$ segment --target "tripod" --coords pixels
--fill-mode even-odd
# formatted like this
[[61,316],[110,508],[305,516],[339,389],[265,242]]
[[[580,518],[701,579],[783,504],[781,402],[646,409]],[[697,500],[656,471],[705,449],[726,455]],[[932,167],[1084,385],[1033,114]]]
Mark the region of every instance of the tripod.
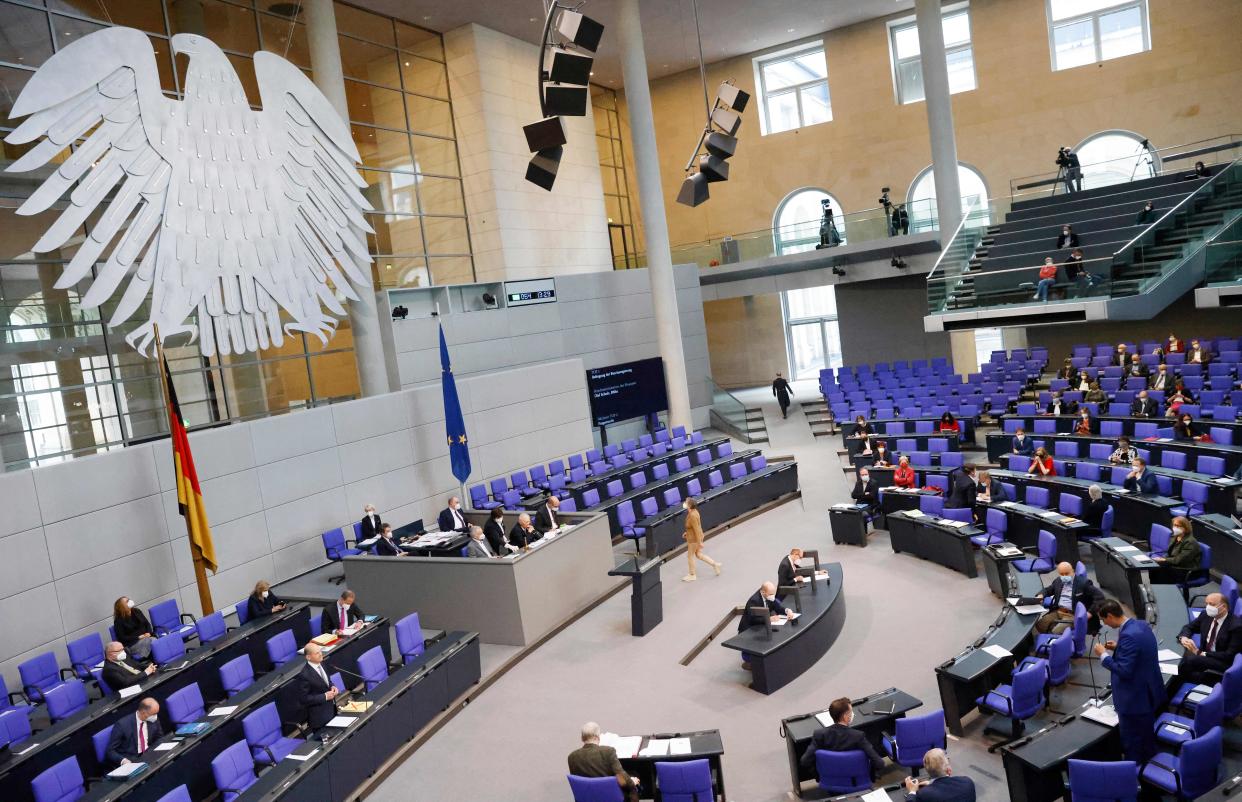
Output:
[[1135,180],[1135,176],[1141,164],[1146,162],[1147,166],[1148,177],[1155,178],[1156,172],[1148,140],[1144,139],[1139,144],[1139,151],[1131,173],[1130,180],[1131,182]]
[[1053,184],[1053,188],[1051,193],[1054,197],[1058,187],[1064,182],[1066,189],[1066,195],[1073,191],[1066,174],[1066,169],[1063,165],[1058,168],[1058,172]]

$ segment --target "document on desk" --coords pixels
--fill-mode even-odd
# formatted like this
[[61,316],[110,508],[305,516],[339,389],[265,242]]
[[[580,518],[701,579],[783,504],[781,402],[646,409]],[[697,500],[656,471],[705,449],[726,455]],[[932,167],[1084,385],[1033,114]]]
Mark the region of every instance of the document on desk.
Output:
[[1016,506],[1016,502],[1012,501],[1003,501],[1005,502],[1000,502],[998,506],[1008,508]]
[[879,789],[867,793],[860,797],[860,802],[890,802],[890,798],[887,792],[883,789]]
[[1151,557],[1145,554],[1139,553],[1126,554],[1129,559],[1140,565],[1148,565],[1155,564],[1156,561]]
[[1010,602],[1016,612],[1021,615],[1040,614],[1046,612],[1045,608],[1040,604],[1030,604],[1022,605]]
[[953,528],[959,529],[969,525],[970,522],[946,519],[942,519],[941,523]]
[[159,744],[154,747],[154,751],[160,752],[165,751],[170,751],[176,748],[180,742],[176,741],[172,741]]
[[1039,514],[1039,517],[1047,519],[1056,518],[1062,514],[1058,511],[1047,511]]
[[995,657],[1000,658],[1012,657],[1012,652],[998,645],[990,644],[989,645],[982,647],[982,651]]
[[1159,666],[1161,673],[1171,676],[1178,674],[1178,665],[1171,662],[1161,662]]
[[113,779],[119,779],[128,777],[146,768],[146,764],[141,762],[132,762],[121,765],[109,772],[106,776]]
[[1126,545],[1114,547],[1117,552],[1122,553],[1135,553],[1140,552],[1140,549],[1132,545]]
[[123,699],[125,699],[140,694],[142,691],[141,684],[133,685],[123,688],[118,691],[118,696]]
[[828,711],[825,711],[818,713],[814,716],[821,725],[825,727],[831,726],[835,723]]
[[300,754],[292,753],[286,756],[287,759],[297,761],[306,761],[320,750],[316,749],[306,754]]
[[655,757],[665,756],[669,753],[670,740],[666,739],[651,739],[646,746],[638,753],[640,756]]
[[846,503],[837,503],[832,505],[831,509],[844,510],[853,510],[858,508],[858,505],[851,503]]
[[1222,484],[1228,484],[1233,482],[1235,480],[1231,477],[1227,476],[1213,478],[1211,481]]
[[907,517],[916,519],[924,517],[924,513],[919,510],[911,509],[913,510],[907,510],[902,513]]
[[1181,655],[1169,649],[1160,649],[1157,656],[1159,661],[1180,660]]
[[686,755],[691,753],[691,743],[689,738],[675,738],[670,740],[669,755]]
[[208,715],[211,717],[217,717],[231,715],[237,708],[237,706],[218,706],[210,711]]
[[1109,727],[1118,727],[1119,717],[1112,705],[1105,705],[1103,706],[1089,706],[1082,714],[1083,718],[1102,724]]
[[326,725],[327,727],[338,728],[346,728],[353,724],[357,719],[359,717],[353,716],[342,716],[338,715],[331,719]]
[[638,753],[642,743],[642,736],[621,736],[615,733],[604,733],[600,739],[601,745],[614,747],[619,759],[631,758]]

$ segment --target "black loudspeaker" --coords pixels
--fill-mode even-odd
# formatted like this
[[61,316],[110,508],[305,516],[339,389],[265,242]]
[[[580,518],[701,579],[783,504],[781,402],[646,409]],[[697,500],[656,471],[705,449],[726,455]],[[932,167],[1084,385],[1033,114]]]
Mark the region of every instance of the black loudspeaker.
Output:
[[717,95],[720,101],[739,114],[744,111],[750,98],[749,94],[735,86],[726,82],[721,84],[718,90]]
[[526,180],[548,191],[553,188],[562,154],[564,148],[560,146],[540,151],[530,160],[525,176]]
[[553,51],[549,77],[552,82],[580,85],[584,86],[590,83],[590,75],[593,63],[593,58],[561,50]]
[[702,173],[695,173],[684,180],[677,198],[677,202],[688,206],[695,207],[706,201],[709,197],[708,180],[706,175]]
[[523,129],[530,152],[535,152],[549,149],[565,145],[567,140],[562,121],[559,117],[550,117],[541,121],[524,126]]
[[711,115],[711,122],[717,127],[724,131],[730,137],[735,136],[741,122],[741,116],[736,112],[721,108],[716,108]]
[[545,112],[550,115],[557,116],[585,116],[588,96],[588,89],[584,86],[575,87],[558,85],[545,85]]
[[738,141],[736,137],[731,136],[713,131],[708,136],[705,141],[706,150],[712,155],[720,159],[727,159],[734,155]]
[[709,183],[714,182],[727,181],[729,176],[729,163],[713,155],[708,154],[699,156],[699,170],[700,174],[704,175]]
[[562,37],[576,45],[592,52],[597,51],[604,30],[604,26],[592,19],[580,13],[571,11],[562,11],[557,22],[557,31]]

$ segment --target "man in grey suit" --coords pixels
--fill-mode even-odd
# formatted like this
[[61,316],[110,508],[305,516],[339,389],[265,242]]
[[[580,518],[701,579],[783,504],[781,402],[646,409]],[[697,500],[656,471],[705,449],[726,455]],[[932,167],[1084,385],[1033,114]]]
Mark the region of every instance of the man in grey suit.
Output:
[[473,524],[469,529],[470,539],[466,546],[466,556],[472,558],[491,558],[496,556],[487,541],[484,537],[482,528]]

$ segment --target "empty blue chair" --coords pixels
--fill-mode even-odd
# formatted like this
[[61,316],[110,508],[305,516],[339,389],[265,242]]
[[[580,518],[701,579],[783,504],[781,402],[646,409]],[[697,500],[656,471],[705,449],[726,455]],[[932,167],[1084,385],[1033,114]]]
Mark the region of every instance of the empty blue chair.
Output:
[[624,439],[621,445],[621,451],[628,454],[638,450],[638,440],[634,438]]
[[572,498],[565,498],[561,503],[559,508],[560,512],[564,513],[577,512],[577,506],[576,501]]
[[104,661],[104,645],[101,635],[96,632],[71,641],[67,643],[67,651],[71,668],[75,676],[80,680],[87,681],[91,679],[91,669]]
[[1137,802],[1140,787],[1137,763],[1130,761],[1093,761],[1070,759],[1068,763],[1069,787],[1074,802]]
[[1079,443],[1075,441],[1057,441],[1054,445],[1054,456],[1059,458],[1070,459],[1077,459],[1079,455]]
[[654,497],[648,497],[641,500],[639,507],[639,515],[644,519],[657,514],[659,510],[658,500]]
[[1048,686],[1058,686],[1064,684],[1069,677],[1074,648],[1072,629],[1067,629],[1047,642],[1045,657],[1029,656],[1019,664],[1018,671],[1034,665],[1042,667],[1046,673],[1046,682]]
[[695,464],[702,465],[711,461],[711,456],[710,449],[703,448],[694,453],[695,460]]
[[973,510],[968,507],[966,508],[952,508],[944,509],[942,513],[942,517],[950,520],[971,523],[973,520]]
[[961,452],[944,452],[939,455],[939,462],[942,467],[946,467],[959,468],[963,466],[964,462],[964,454]]
[[151,647],[151,659],[158,665],[162,665],[180,660],[186,654],[185,643],[181,634],[176,632],[172,632],[155,639]]
[[613,468],[620,468],[631,463],[631,461],[627,455],[623,454],[618,454],[608,459],[609,465]]
[[257,781],[253,759],[246,740],[240,740],[227,748],[211,761],[212,774],[217,788],[221,793],[223,802],[231,802]]
[[630,474],[629,478],[631,489],[637,489],[647,485],[647,480],[646,473],[640,470]]
[[183,784],[175,788],[160,798],[157,802],[192,802],[192,798],[189,794],[187,786]]
[[70,756],[38,774],[31,782],[31,789],[35,802],[72,802],[85,796],[86,784],[76,756]]
[[1200,482],[1187,480],[1182,482],[1181,491],[1181,497],[1185,504],[1174,508],[1170,513],[1175,516],[1190,516],[1199,515],[1205,513],[1209,492],[1209,486]]
[[675,426],[672,430],[672,435],[674,438],[679,437],[684,439],[686,436],[686,430],[684,426]]
[[622,495],[625,493],[623,482],[619,479],[609,481],[606,485],[605,491],[608,498],[614,498]]
[[541,490],[527,476],[526,471],[521,470],[511,474],[510,478],[510,482],[512,489],[517,491],[520,495],[525,496],[537,495]]
[[1166,556],[1171,540],[1171,529],[1162,525],[1152,523],[1150,530],[1148,543],[1150,550],[1148,553],[1150,557]]
[[937,474],[930,474],[925,477],[925,481],[928,486],[936,487],[940,489],[943,497],[947,497],[949,490],[948,477]]
[[673,450],[679,450],[685,448],[687,444],[686,438],[682,437],[676,437],[676,436],[671,439],[670,444]]
[[745,477],[747,473],[747,468],[744,462],[736,462],[738,463],[733,463],[728,466],[728,475],[731,482]]
[[[596,506],[600,503],[599,490],[592,488],[585,491],[582,495],[583,505],[584,509],[590,509]],[[564,506],[562,503],[562,510]]]
[[1193,799],[1204,794],[1217,784],[1222,767],[1222,732],[1219,726],[1198,737],[1183,743],[1180,754],[1158,753],[1145,764],[1141,772],[1141,778],[1162,790],[1181,799]]
[[1034,716],[1044,704],[1044,689],[1047,673],[1042,666],[1034,665],[1014,673],[1010,684],[1002,684],[978,699],[977,703],[981,709],[1010,718],[1012,727],[1012,734],[1015,739],[1021,736],[1024,728],[1024,721]]
[[696,431],[691,434],[689,441],[692,444],[696,445],[702,443],[704,440],[704,434],[700,431]]
[[710,765],[707,759],[683,761],[664,761],[656,762],[656,794],[666,802],[714,802],[716,795]]
[[75,678],[66,681],[48,690],[45,694],[46,707],[51,722],[55,723],[87,707],[88,703],[88,697],[85,683]]
[[854,793],[871,789],[870,762],[864,752],[860,750],[837,752],[816,749],[815,759],[820,788],[832,794]]
[[709,473],[708,478],[708,485],[709,489],[718,487],[723,484],[723,476],[719,470],[714,470]]
[[690,457],[688,456],[679,456],[674,461],[674,471],[678,473],[684,472],[689,470],[691,466]]
[[[1104,466],[1089,462],[1079,462],[1075,464],[1075,478],[1092,482],[1097,482],[1101,480],[1101,471]],[[1062,498],[1067,497],[1063,493]]]
[[298,648],[292,630],[286,630],[266,640],[266,651],[274,666],[278,668],[296,656]]
[[674,507],[680,505],[682,500],[680,490],[677,487],[669,488],[663,491],[662,497],[665,508]]
[[632,498],[618,503],[616,510],[617,518],[621,531],[622,536],[634,540],[637,554],[638,552],[638,541],[645,536],[647,529],[643,527],[636,526],[636,518]]
[[721,458],[732,455],[733,451],[731,442],[726,441],[718,447],[717,454],[717,458]]
[[568,467],[571,474],[576,469],[580,469],[589,472],[582,455],[575,454],[568,457]]
[[750,458],[749,463],[750,472],[757,472],[766,468],[767,464],[766,457],[761,454]]
[[[34,712],[34,708],[23,701],[19,702],[14,700],[22,697],[23,693],[10,693],[7,689],[7,683],[1,673],[0,675],[0,714],[11,711],[19,711],[28,716]],[[0,735],[4,734],[0,731]]]
[[148,615],[154,630],[154,635],[158,636],[169,633],[176,633],[186,640],[196,636],[197,632],[194,625],[195,620],[193,615],[186,613],[180,613],[176,599],[169,599],[152,606],[148,609]]
[[985,518],[986,533],[981,535],[975,535],[971,537],[971,542],[978,547],[983,547],[993,544],[1003,542],[1006,538],[1008,518],[1003,510],[992,508],[987,508]]
[[660,457],[665,455],[669,452],[668,442],[655,442],[651,449],[651,457]]
[[575,802],[624,802],[624,794],[615,776],[589,778],[575,775],[567,775],[568,780]]
[[1217,683],[1207,695],[1195,705],[1193,719],[1171,713],[1164,713],[1156,721],[1155,729],[1157,740],[1163,745],[1175,750],[1187,741],[1204,734],[1222,724],[1224,704],[1224,684]]
[[495,500],[501,500],[508,488],[506,481],[503,477],[499,477],[490,481],[488,484],[491,497]]
[[249,747],[254,764],[275,765],[304,743],[304,739],[283,736],[280,717],[274,700],[257,709],[243,718],[242,722],[245,739]]
[[376,646],[361,654],[357,661],[358,673],[365,683],[367,692],[371,691],[388,677],[388,668],[382,647]]
[[1025,503],[1028,505],[1043,508],[1048,508],[1050,499],[1050,493],[1049,488],[1033,486],[1026,487]]
[[487,490],[484,484],[478,484],[470,487],[468,490],[472,508],[478,510],[489,510],[500,506],[500,501],[489,500]]
[[534,465],[529,470],[531,484],[540,489],[547,490],[549,486],[549,478],[547,469],[541,465]]
[[169,695],[166,699],[166,708],[169,718],[175,725],[179,725],[196,721],[205,716],[205,704],[197,683],[192,683]]
[[336,562],[341,560],[346,556],[362,554],[362,550],[347,545],[348,542],[342,530],[338,528],[321,534],[321,538],[327,560]]
[[1037,556],[1031,558],[1014,561],[1013,566],[1017,571],[1024,572],[1043,573],[1051,571],[1055,565],[1055,561],[1057,544],[1055,535],[1045,530],[1040,530],[1038,536]]
[[549,477],[548,486],[549,495],[553,495],[562,500],[566,498],[570,495],[566,488],[566,477],[562,474],[553,474]]
[[1196,461],[1196,470],[1197,472],[1214,476],[1220,476],[1224,474],[1226,465],[1224,458],[1204,455],[1199,455]]
[[603,453],[603,458],[608,459],[621,453],[621,446],[617,444],[609,444],[604,446]]
[[702,491],[701,484],[698,478],[690,478],[686,484],[686,497],[695,497],[701,494]]
[[1067,516],[1080,517],[1082,513],[1083,506],[1081,497],[1066,493],[1062,493],[1058,500],[1058,510]]
[[421,628],[419,614],[415,612],[407,615],[396,622],[395,628],[398,651],[402,658],[403,664],[411,663],[425,652],[425,641]]
[[669,474],[669,470],[667,464],[658,464],[653,467],[653,476],[655,481],[659,481],[668,478]]
[[14,746],[30,738],[32,734],[32,729],[29,716],[23,708],[14,708],[0,713],[0,741]]
[[912,776],[918,776],[926,752],[933,748],[946,749],[945,720],[943,710],[936,710],[922,715],[896,719],[893,735],[884,734],[881,742],[883,749],[894,762],[911,770]]
[[1162,467],[1180,470],[1185,470],[1187,463],[1187,454],[1183,452],[1167,450],[1161,454],[1160,464]]
[[91,737],[93,750],[97,762],[100,766],[104,766],[106,762],[106,753],[107,747],[114,725],[108,725],[101,730],[94,733]]
[[220,667],[219,672],[221,683],[227,697],[231,697],[254,684],[254,671],[248,654],[244,654],[225,663]]
[[944,511],[944,500],[942,496],[927,495],[919,496],[919,510],[925,514],[940,516]]
[[222,613],[218,611],[200,618],[194,624],[200,643],[207,643],[223,637],[228,630]]
[[49,651],[40,654],[19,664],[18,669],[26,699],[32,704],[37,704],[43,701],[46,693],[64,682],[54,653]]
[[502,508],[515,511],[523,509],[521,495],[518,490],[506,490],[501,497]]
[[567,474],[567,469],[564,461],[560,459],[554,459],[549,463],[548,468],[549,478],[554,475],[560,474],[563,475]]

